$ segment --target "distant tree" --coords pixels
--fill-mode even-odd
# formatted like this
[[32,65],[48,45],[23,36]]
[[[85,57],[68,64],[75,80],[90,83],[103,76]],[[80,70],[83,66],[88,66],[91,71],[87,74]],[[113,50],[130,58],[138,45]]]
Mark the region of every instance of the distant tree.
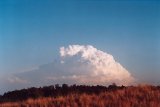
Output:
[[68,87],[68,85],[66,84],[62,84],[62,88],[65,89],[69,88]]
[[59,84],[55,84],[55,88],[58,89],[60,88]]
[[117,83],[112,83],[112,85],[110,85],[109,84],[108,89],[113,90],[117,89],[118,88],[116,84]]

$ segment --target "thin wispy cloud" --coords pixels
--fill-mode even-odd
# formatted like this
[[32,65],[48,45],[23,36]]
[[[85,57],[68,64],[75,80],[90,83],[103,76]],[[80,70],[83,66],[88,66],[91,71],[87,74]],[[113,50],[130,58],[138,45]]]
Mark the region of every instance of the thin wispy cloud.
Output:
[[16,76],[11,76],[7,79],[9,83],[16,84],[27,84],[28,82],[28,81],[20,78]]

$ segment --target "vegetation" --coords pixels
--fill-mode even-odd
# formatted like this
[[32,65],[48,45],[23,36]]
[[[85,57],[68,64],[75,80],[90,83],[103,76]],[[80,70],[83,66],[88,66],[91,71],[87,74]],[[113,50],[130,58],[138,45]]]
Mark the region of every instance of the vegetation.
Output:
[[32,88],[14,91],[6,93],[2,96],[1,96],[0,100],[1,102],[0,107],[52,107],[160,107],[160,86],[151,86],[147,85],[139,86],[130,86],[126,87],[122,86],[116,86],[115,84],[108,86],[110,87],[100,86],[86,86],[82,85],[78,86],[76,85],[68,86],[66,83],[61,86],[58,85],[40,88]]

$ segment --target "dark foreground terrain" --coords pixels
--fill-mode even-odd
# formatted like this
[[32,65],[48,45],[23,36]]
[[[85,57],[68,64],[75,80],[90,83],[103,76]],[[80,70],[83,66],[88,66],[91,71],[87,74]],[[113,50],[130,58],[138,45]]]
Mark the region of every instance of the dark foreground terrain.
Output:
[[5,93],[4,95],[0,96],[0,107],[160,107],[160,86],[148,86],[150,85],[132,86],[125,87],[123,86],[117,86],[114,84],[107,87],[103,86],[87,86],[81,85],[77,86],[77,85],[68,86],[66,83],[61,86],[58,85],[45,87],[24,89]]

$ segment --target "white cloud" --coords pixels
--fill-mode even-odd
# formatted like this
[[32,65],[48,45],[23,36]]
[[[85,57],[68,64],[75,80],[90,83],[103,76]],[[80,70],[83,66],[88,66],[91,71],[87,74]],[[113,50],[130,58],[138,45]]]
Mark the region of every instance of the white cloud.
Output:
[[133,85],[131,84],[135,82],[135,79],[131,76],[130,72],[125,69],[122,65],[115,61],[112,55],[97,49],[94,47],[90,45],[70,45],[67,47],[61,47],[60,50],[60,57],[55,59],[54,62],[35,67],[32,69],[26,69],[25,72],[19,72],[13,75],[6,75],[5,77],[1,77],[0,80],[1,78],[0,84],[4,86],[3,88],[8,90],[12,90],[25,88],[30,87],[36,87],[54,84],[64,84],[62,83],[71,84],[76,84],[97,85],[109,85],[113,83],[115,83],[119,85]]
[[67,78],[65,75],[65,79],[71,79],[78,82],[78,83],[93,84],[104,84],[102,85],[110,84],[114,82],[118,84],[119,85],[128,85],[134,82],[134,78],[131,75],[124,67],[114,60],[113,56],[105,52],[99,50],[90,45],[85,46],[83,45],[69,45],[67,48],[63,47],[60,48],[60,52],[61,60],[63,63],[63,64],[68,63],[68,65],[71,65],[70,68],[68,72],[72,72],[72,75],[69,75]]
[[20,87],[38,86],[42,86],[52,84],[61,84],[65,83],[70,84],[76,84],[97,85],[109,85],[113,83],[115,83],[119,85],[130,85],[134,82],[134,78],[131,75],[124,67],[114,60],[113,56],[105,52],[99,50],[90,45],[85,46],[81,45],[71,45],[67,47],[61,47],[60,50],[60,57],[54,60],[54,62],[42,65],[30,71],[17,73],[13,77],[9,77],[8,80],[12,85],[16,84]]

